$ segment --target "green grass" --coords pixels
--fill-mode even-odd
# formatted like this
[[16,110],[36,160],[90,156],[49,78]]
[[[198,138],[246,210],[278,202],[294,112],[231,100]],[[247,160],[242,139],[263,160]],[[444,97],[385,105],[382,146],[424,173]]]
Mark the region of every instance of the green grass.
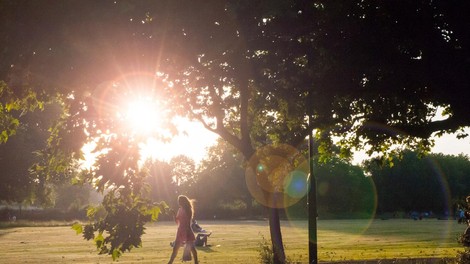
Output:
[[[454,257],[463,249],[456,241],[457,236],[465,229],[465,225],[459,225],[454,221],[443,221],[432,219],[417,221],[403,219],[401,220],[322,220],[318,221],[318,257],[320,262],[355,260],[426,258],[437,258]],[[63,226],[56,222],[43,224],[17,223],[15,227],[3,227],[0,231],[0,263],[113,263],[110,256],[98,255],[92,242],[84,240],[71,229],[69,225]],[[209,240],[210,247],[198,248],[200,263],[259,263],[259,251],[263,236],[269,240],[269,229],[266,221],[200,221],[200,225],[214,233]],[[160,222],[148,226],[143,239],[143,246],[123,255],[116,263],[166,263],[171,253],[170,241],[174,238],[176,226],[171,222]],[[293,261],[304,263],[308,262],[307,221],[285,221],[282,228],[287,257]],[[181,257],[181,251],[178,256],[178,261]]]

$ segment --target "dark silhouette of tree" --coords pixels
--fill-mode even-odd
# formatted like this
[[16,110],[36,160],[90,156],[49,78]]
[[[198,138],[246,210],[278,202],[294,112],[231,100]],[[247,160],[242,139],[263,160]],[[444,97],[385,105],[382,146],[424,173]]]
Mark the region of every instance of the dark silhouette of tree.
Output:
[[466,195],[470,190],[468,187],[468,177],[462,177],[470,172],[470,162],[466,156],[457,156],[437,154],[431,154],[421,159],[416,152],[405,151],[401,155],[394,158],[392,167],[379,165],[372,160],[368,162],[368,169],[375,184],[377,189],[378,203],[378,209],[379,213],[402,212],[409,212],[413,211],[424,212],[432,211],[437,214],[442,215],[452,215],[454,208],[452,203],[464,199]]
[[369,216],[375,214],[375,207],[376,203],[374,186],[370,177],[366,177],[360,167],[352,165],[344,161],[338,159],[334,159],[327,162],[315,164],[315,170],[317,178],[318,190],[318,209],[319,217],[348,217],[352,217]]

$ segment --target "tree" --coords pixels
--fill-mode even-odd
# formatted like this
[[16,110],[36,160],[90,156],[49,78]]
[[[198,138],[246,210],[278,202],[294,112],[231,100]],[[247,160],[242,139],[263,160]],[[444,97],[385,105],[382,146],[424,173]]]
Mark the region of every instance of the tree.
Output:
[[55,189],[55,202],[54,207],[63,211],[73,211],[77,212],[84,209],[89,205],[90,201],[90,193],[94,190],[88,185],[75,185],[69,182],[70,183],[63,184],[59,186]]
[[[81,144],[98,137],[98,149],[110,149],[97,160],[101,166],[84,180],[99,179],[97,185],[100,190],[110,186],[129,187],[125,193],[107,201],[116,201],[140,193],[140,179],[143,175],[138,173],[137,138],[118,130],[116,117],[105,111],[112,101],[107,98],[108,93],[128,96],[130,79],[122,74],[131,71],[151,72],[159,81],[150,78],[151,90],[168,99],[167,107],[175,113],[199,120],[210,130],[218,134],[242,153],[246,160],[270,160],[263,156],[277,152],[289,167],[297,153],[281,147],[261,149],[265,145],[298,147],[312,130],[316,129],[321,154],[328,155],[333,135],[341,135],[342,155],[348,156],[354,148],[368,147],[369,152],[388,153],[397,144],[427,151],[431,144],[427,139],[431,134],[458,131],[469,124],[468,107],[469,36],[466,32],[470,19],[460,11],[469,8],[466,1],[430,1],[392,3],[371,1],[216,1],[186,1],[181,0],[127,3],[112,1],[72,1],[51,5],[47,2],[2,1],[0,12],[2,33],[1,74],[15,91],[60,90],[64,104],[71,105],[63,121],[57,126],[54,157],[61,156],[67,163],[79,157]],[[285,262],[277,208],[272,208],[270,216],[270,227],[276,262]],[[278,198],[285,190],[282,186],[272,185],[265,195]],[[439,106],[444,108],[448,118],[438,121],[432,119]],[[247,162],[248,168],[256,174],[256,164]],[[97,106],[91,98],[106,99]],[[47,14],[39,10],[42,5],[49,7]],[[277,173],[272,178],[279,182]],[[56,163],[53,168],[63,168]],[[154,87],[161,81],[162,86]]]
[[315,163],[315,171],[317,176],[318,188],[318,209],[320,218],[330,215],[338,217],[370,217],[375,213],[376,199],[375,189],[371,178],[365,176],[363,171],[360,167],[352,165],[339,159],[333,159],[325,163]]
[[[284,143],[297,147],[314,127],[322,139],[319,150],[324,154],[329,152],[332,136],[340,135],[343,155],[350,155],[352,149],[370,145],[369,153],[392,152],[395,145],[408,146],[427,152],[431,145],[427,138],[434,132],[455,131],[468,124],[468,118],[460,114],[468,111],[468,105],[454,98],[455,91],[468,100],[468,94],[462,90],[468,86],[468,64],[461,59],[468,58],[468,38],[462,25],[468,25],[468,20],[455,12],[467,5],[464,1],[450,4],[426,2],[377,3],[373,1],[328,1],[322,2],[300,1],[291,2],[279,1],[243,1],[210,3],[201,4],[201,12],[194,12],[194,7],[188,4],[176,11],[182,21],[175,22],[184,29],[178,38],[171,39],[171,43],[190,43],[190,47],[182,46],[176,53],[186,58],[188,65],[184,65],[175,57],[175,66],[181,74],[173,77],[172,71],[166,76],[177,101],[185,97],[189,104],[183,104],[190,116],[199,120],[210,130],[216,133],[240,150],[248,160],[262,144]],[[284,262],[282,239],[275,210],[270,219],[271,233],[277,261]],[[444,107],[450,117],[443,121],[432,120],[438,106]],[[448,79],[460,79],[459,83],[451,81],[454,91],[449,97],[440,95]],[[313,118],[309,125],[306,116]]]
[[173,200],[177,192],[175,183],[172,177],[171,170],[171,166],[167,162],[159,161],[158,160],[153,162],[147,161],[146,165],[148,168],[150,176],[146,180],[150,187],[150,198],[154,201],[169,201]]
[[[60,185],[68,175],[63,174],[47,181],[38,173],[34,170],[37,164],[41,159],[40,152],[46,148],[47,144],[46,140],[50,135],[48,129],[52,124],[52,120],[56,119],[61,110],[59,105],[55,104],[48,104],[42,111],[30,112],[19,111],[12,109],[9,117],[10,121],[15,127],[11,134],[3,133],[5,144],[0,145],[0,166],[2,170],[1,176],[2,184],[0,188],[0,201],[9,202],[36,204],[46,204],[51,205],[53,202],[49,195],[52,191],[55,185]],[[1,107],[7,108],[9,104],[1,104]]]
[[[242,211],[249,214],[253,214],[253,199],[246,185],[245,178],[245,172],[243,166],[243,158],[234,147],[228,144],[224,140],[219,140],[216,145],[209,148],[207,156],[201,163],[199,167],[197,181],[194,190],[194,196],[197,202],[198,208],[197,214],[201,217],[205,217],[215,215],[221,216],[221,206],[228,205],[238,206],[240,208],[244,208]],[[216,201],[220,203],[215,204]]]
[[171,176],[178,189],[178,193],[187,195],[189,191],[196,181],[195,176],[195,172],[196,168],[194,160],[186,156],[182,155],[177,155],[179,156],[174,157],[170,160],[171,172]]
[[470,173],[470,158],[466,155],[461,154],[457,156],[451,155],[436,154],[428,158],[433,162],[436,162],[437,167],[445,178],[444,179],[448,182],[449,190],[452,196],[454,202],[458,202],[462,206],[464,206],[464,202],[470,191],[468,187],[470,183],[470,179],[467,177]]
[[452,214],[455,209],[454,206],[464,200],[470,190],[468,187],[468,180],[466,176],[470,171],[470,162],[466,156],[455,156],[439,154],[432,154],[424,158],[420,158],[417,152],[405,151],[399,155],[393,158],[394,167],[382,166],[373,160],[367,162],[369,172],[376,186],[378,201],[378,211],[381,213],[420,211],[432,211],[442,215],[445,213]]

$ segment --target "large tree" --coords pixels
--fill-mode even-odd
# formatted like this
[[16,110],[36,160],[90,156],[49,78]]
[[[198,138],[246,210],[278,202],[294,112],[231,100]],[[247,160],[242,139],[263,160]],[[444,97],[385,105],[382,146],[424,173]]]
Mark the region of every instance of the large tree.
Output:
[[[469,124],[468,110],[469,84],[469,17],[462,10],[468,10],[467,1],[401,1],[397,3],[372,1],[262,1],[237,0],[125,2],[115,1],[70,1],[52,4],[48,1],[2,1],[0,11],[2,49],[0,72],[18,96],[32,90],[59,91],[68,110],[54,130],[56,138],[50,142],[52,157],[63,157],[66,162],[79,158],[80,149],[84,142],[96,141],[99,157],[96,168],[84,179],[94,182],[100,191],[111,186],[116,188],[105,201],[126,208],[123,212],[142,214],[143,204],[119,203],[123,196],[136,199],[141,191],[139,164],[139,137],[121,128],[117,115],[119,102],[142,92],[166,98],[166,109],[199,121],[241,152],[247,161],[247,173],[255,176],[265,199],[277,200],[286,193],[281,179],[302,163],[295,150],[312,130],[316,128],[321,154],[329,153],[332,136],[341,136],[342,155],[350,155],[354,148],[369,147],[370,152],[390,152],[393,145],[408,146],[425,151],[431,147],[427,139],[434,132],[458,131]],[[285,262],[277,206],[271,204],[270,225],[276,262]],[[447,119],[438,121],[432,119],[438,106],[444,108]],[[260,160],[269,164],[281,164],[278,169],[259,171]],[[141,77],[146,77],[146,89],[133,88]],[[137,234],[148,217],[136,217],[131,220],[138,222]],[[137,247],[141,240],[135,239],[130,243]],[[64,168],[53,162],[52,168]],[[118,252],[114,246],[108,252]]]

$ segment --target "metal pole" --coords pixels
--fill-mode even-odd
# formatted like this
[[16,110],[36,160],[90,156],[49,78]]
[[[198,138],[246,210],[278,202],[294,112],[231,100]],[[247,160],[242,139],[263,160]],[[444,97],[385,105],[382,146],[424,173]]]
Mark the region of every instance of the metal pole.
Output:
[[[308,203],[308,213],[309,221],[308,219],[309,249],[309,264],[318,264],[317,241],[317,215],[316,182],[316,178],[313,173],[313,138],[312,131],[310,131],[309,136],[309,174],[310,172],[309,180]],[[309,125],[311,121],[311,116],[309,116]]]

